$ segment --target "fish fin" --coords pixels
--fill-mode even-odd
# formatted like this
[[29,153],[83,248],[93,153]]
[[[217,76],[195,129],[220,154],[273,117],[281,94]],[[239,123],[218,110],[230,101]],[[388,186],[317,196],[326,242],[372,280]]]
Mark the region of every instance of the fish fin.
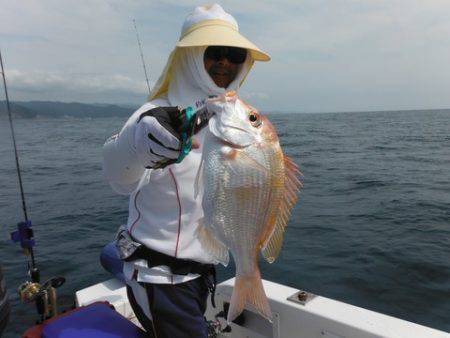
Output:
[[249,276],[236,276],[236,277],[227,318],[227,322],[230,323],[243,311],[246,304],[250,305],[263,317],[272,322],[272,315],[268,300],[263,287],[261,277],[259,270],[256,270],[255,273]]
[[273,263],[278,257],[281,250],[283,240],[284,228],[279,224],[278,219],[271,235],[261,250],[263,256],[268,263]]
[[[227,188],[236,188],[244,186],[259,186],[265,182],[267,177],[270,176],[270,171],[256,160],[241,150],[231,148],[227,147],[222,151],[221,164],[226,172],[229,172],[233,179],[227,182]],[[249,171],[253,173],[253,178],[258,177],[262,179],[254,179],[250,182],[248,181]]]
[[236,176],[243,175],[248,172],[248,168],[251,167],[256,169],[265,175],[270,175],[269,171],[266,167],[250,156],[241,150],[235,149],[229,149],[228,151],[223,153],[224,159],[228,161],[226,162],[230,169]]
[[263,165],[253,158],[251,157],[243,151],[238,151],[237,154],[238,160],[248,164],[248,165],[252,165],[257,168],[263,172],[267,174],[269,174],[269,170]]
[[263,256],[267,262],[272,263],[277,259],[281,250],[283,240],[283,236],[286,224],[290,215],[291,210],[297,201],[297,193],[302,186],[301,182],[298,178],[301,174],[297,166],[290,158],[285,156],[284,158],[285,168],[285,178],[284,191],[280,208],[275,224],[273,232],[264,245],[261,251]]
[[223,265],[227,266],[229,262],[229,254],[228,249],[221,241],[217,240],[213,233],[207,228],[203,224],[203,219],[199,221],[199,225],[197,231],[197,236],[205,251],[206,251],[215,259]]
[[200,188],[203,184],[203,171],[204,163],[203,154],[202,156],[198,170],[195,178],[194,185],[194,197],[197,198],[199,194],[200,190]]

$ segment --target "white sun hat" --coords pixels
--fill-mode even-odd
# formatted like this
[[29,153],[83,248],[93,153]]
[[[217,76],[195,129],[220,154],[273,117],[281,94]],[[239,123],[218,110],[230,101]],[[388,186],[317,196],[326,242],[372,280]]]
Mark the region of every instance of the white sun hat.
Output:
[[181,48],[208,46],[228,46],[244,48],[248,50],[251,56],[254,61],[270,61],[270,56],[240,34],[237,22],[231,15],[225,12],[221,6],[217,4],[209,5],[196,7],[193,12],[188,15],[182,27],[180,38],[170,55],[166,65],[162,73],[148,98],[152,100],[167,93],[172,76],[172,68],[174,61],[177,56],[177,51]]

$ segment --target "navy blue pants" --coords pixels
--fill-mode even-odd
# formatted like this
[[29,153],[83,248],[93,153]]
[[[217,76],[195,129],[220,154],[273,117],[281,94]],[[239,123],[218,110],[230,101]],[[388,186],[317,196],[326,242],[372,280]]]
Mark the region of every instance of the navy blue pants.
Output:
[[136,300],[131,287],[127,286],[127,292],[130,303],[138,319],[150,337],[161,338],[181,338],[186,337],[207,338],[208,332],[207,325],[204,315],[206,308],[208,293],[208,285],[205,277],[200,277],[190,281],[178,284],[156,284],[140,283],[146,290],[149,305],[153,320],[150,320],[145,314]]

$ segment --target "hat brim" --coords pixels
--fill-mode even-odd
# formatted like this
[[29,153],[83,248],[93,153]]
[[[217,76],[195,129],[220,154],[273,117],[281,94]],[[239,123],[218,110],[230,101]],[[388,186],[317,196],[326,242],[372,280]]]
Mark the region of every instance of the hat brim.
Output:
[[177,42],[176,46],[181,47],[215,46],[228,46],[244,48],[249,50],[254,60],[259,61],[270,61],[270,56],[261,50],[238,32],[238,31],[226,25],[215,24],[213,25],[207,25],[196,28],[198,29],[193,30],[184,36]]

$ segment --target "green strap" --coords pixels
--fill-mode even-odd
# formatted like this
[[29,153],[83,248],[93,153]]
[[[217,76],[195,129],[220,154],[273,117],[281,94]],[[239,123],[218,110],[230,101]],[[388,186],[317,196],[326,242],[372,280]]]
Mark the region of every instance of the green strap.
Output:
[[191,149],[192,145],[192,140],[191,135],[188,135],[188,130],[191,123],[191,120],[194,115],[194,109],[191,107],[187,107],[185,110],[185,117],[183,125],[181,131],[181,145],[180,154],[178,158],[177,159],[176,163],[179,163],[187,156]]

